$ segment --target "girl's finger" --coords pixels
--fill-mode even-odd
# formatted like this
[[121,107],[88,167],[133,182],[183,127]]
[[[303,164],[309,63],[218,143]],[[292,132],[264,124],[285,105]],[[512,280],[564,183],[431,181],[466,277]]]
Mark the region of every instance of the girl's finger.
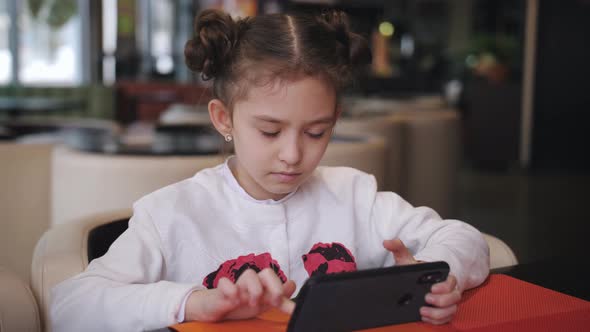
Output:
[[278,307],[280,311],[281,311],[286,314],[291,315],[293,312],[295,308],[295,302],[292,300],[286,297],[283,297]]
[[429,323],[435,325],[441,325],[449,322],[447,321],[435,320],[425,317],[421,317],[421,320],[424,322]]
[[257,273],[253,269],[248,269],[243,272],[236,283],[239,289],[240,293],[240,297],[243,302],[253,307],[257,305],[261,296],[263,295],[263,287]]
[[383,240],[383,247],[392,253],[394,257],[396,265],[409,265],[418,263],[413,256],[409,250],[400,239],[396,238],[391,240]]
[[451,275],[450,274],[444,282],[442,282],[434,284],[431,288],[431,292],[435,294],[449,293],[457,288],[457,280],[455,276]]
[[451,306],[442,308],[426,307],[420,307],[420,313],[423,319],[426,318],[439,324],[446,323],[450,321],[456,312],[457,308],[457,305],[453,305]]
[[239,303],[238,290],[237,286],[227,278],[223,277],[218,282],[217,288],[225,298],[231,301],[238,301]]
[[291,300],[291,297],[293,293],[294,293],[296,289],[296,285],[294,281],[290,280],[289,280],[282,285],[283,292],[283,295],[282,300],[279,306],[279,310],[289,315],[291,315],[293,312],[295,308],[295,302]]
[[296,285],[294,281],[290,280],[289,280],[282,285],[283,291],[283,296],[287,298],[291,298],[292,294],[294,293],[296,289]]
[[237,307],[240,303],[237,287],[227,278],[221,278],[219,281],[216,289],[208,290],[203,292],[209,292],[210,295],[203,301],[201,301],[201,313],[200,320],[205,321],[216,321],[224,317],[229,312]]
[[271,268],[267,268],[258,273],[259,279],[264,289],[264,296],[265,302],[270,304],[276,307],[280,305],[282,301],[283,295],[283,291],[282,282],[276,274]]
[[461,298],[461,294],[457,289],[449,293],[439,294],[428,293],[425,297],[425,301],[429,304],[441,308],[450,306],[458,303]]

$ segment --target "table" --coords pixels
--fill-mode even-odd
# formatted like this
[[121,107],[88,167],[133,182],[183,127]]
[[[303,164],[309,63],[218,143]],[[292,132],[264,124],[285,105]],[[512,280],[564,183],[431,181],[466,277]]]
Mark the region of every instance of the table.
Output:
[[0,96],[0,113],[6,113],[11,118],[17,118],[26,114],[41,114],[52,113],[61,111],[65,111],[82,108],[86,107],[86,103],[83,99],[73,98],[43,97],[13,96]]
[[[504,274],[530,283],[550,289],[582,299],[590,302],[590,286],[587,280],[587,274],[590,269],[590,265],[589,261],[580,255],[579,257],[557,257],[549,258],[534,262],[521,264],[514,266],[491,270],[491,274]],[[165,328],[154,332],[174,331],[176,330]]]

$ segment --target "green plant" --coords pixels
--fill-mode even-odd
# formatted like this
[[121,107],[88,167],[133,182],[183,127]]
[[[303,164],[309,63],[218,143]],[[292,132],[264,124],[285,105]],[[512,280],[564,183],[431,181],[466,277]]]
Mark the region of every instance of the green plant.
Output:
[[77,9],[77,2],[74,0],[56,0],[51,4],[48,15],[47,22],[52,28],[57,29],[61,28],[64,24],[68,22],[71,17],[76,13]]
[[[49,26],[54,29],[59,29],[73,17],[77,10],[77,0],[28,0],[28,5],[32,18],[39,20],[44,19]],[[43,11],[44,7],[47,7],[47,15],[43,16],[39,14]]]
[[483,55],[491,55],[500,63],[509,67],[515,67],[519,65],[520,61],[520,52],[521,48],[516,37],[508,35],[484,34],[479,34],[473,38],[467,51],[469,55],[471,55],[479,57]]

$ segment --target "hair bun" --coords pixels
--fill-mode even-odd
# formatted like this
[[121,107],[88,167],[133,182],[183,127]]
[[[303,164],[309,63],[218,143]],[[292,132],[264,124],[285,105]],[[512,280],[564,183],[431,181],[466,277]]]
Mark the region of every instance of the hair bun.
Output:
[[185,61],[189,69],[196,72],[200,72],[203,79],[207,80],[219,75],[225,68],[231,64],[233,52],[239,38],[239,30],[243,28],[243,24],[239,24],[232,19],[230,15],[218,10],[213,10],[205,10],[196,18],[194,28],[194,37],[186,42],[184,53],[185,57]]
[[321,17],[331,28],[334,31],[336,39],[348,49],[349,63],[354,66],[369,64],[371,61],[371,54],[368,42],[365,38],[358,34],[351,32],[349,22],[348,16],[345,12],[333,10],[322,13]]
[[353,66],[361,66],[370,64],[372,60],[372,56],[370,48],[368,42],[365,38],[358,34],[354,33],[350,33],[350,61]]
[[331,10],[322,13],[321,17],[324,21],[334,33],[335,38],[347,48],[349,48],[350,44],[349,31],[349,22],[346,13],[341,11]]

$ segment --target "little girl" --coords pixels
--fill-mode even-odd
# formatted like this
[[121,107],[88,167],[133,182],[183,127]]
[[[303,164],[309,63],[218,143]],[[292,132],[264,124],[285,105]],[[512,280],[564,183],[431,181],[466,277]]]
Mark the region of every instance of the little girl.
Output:
[[355,66],[368,63],[370,56],[366,42],[359,36],[350,32],[344,14],[336,12],[316,17],[278,14],[258,16],[235,21],[225,13],[207,9],[196,18],[195,37],[187,42],[185,52],[187,65],[206,79],[213,79],[213,98],[208,106],[212,123],[226,141],[235,143],[235,155],[216,167],[200,171],[191,178],[156,191],[137,201],[127,230],[112,245],[106,255],[91,262],[86,271],[56,286],[52,294],[51,318],[53,331],[123,331],[156,329],[184,321],[213,321],[250,318],[273,306],[289,314],[295,306],[290,299],[311,275],[441,260],[450,264],[451,274],[447,280],[433,286],[425,301],[433,306],[420,308],[423,321],[438,324],[448,322],[454,315],[463,290],[477,286],[487,277],[489,268],[488,248],[480,233],[471,226],[457,220],[442,220],[433,210],[423,207],[415,208],[393,192],[377,192],[375,177],[357,170],[344,167],[318,167],[341,109],[338,103],[339,92],[350,80]]

